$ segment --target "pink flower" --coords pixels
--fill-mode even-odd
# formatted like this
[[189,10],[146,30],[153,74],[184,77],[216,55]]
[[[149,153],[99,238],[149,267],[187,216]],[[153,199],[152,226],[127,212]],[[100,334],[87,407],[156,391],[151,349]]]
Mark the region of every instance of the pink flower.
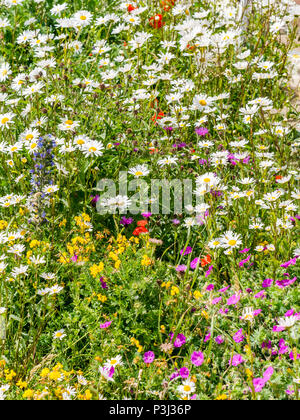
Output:
[[281,327],[276,325],[276,326],[273,327],[272,331],[275,332],[281,332],[285,330],[285,327]]
[[200,264],[200,258],[197,258],[197,257],[191,261],[190,265],[191,269],[196,269],[196,268],[198,264],[199,262]]
[[266,292],[263,290],[259,292],[253,297],[258,298],[265,298],[266,296]]
[[265,279],[262,284],[262,287],[265,288],[271,287],[272,283],[273,283],[273,279],[267,278],[269,279]]
[[100,324],[100,328],[102,329],[106,329],[107,328],[111,325],[112,321],[108,321],[102,324]]
[[206,279],[211,273],[213,269],[213,265],[210,265],[208,269],[205,274]]
[[265,383],[264,379],[260,378],[254,378],[253,380],[253,384],[255,392],[260,392],[263,388],[265,384]]
[[181,377],[184,379],[187,379],[188,378],[190,373],[188,368],[186,367],[182,367],[179,372]]
[[236,294],[232,296],[227,300],[227,305],[234,305],[238,303],[240,299],[240,294]]
[[220,302],[221,300],[222,302],[222,297],[216,297],[218,298],[214,298],[211,303],[214,305]]
[[271,376],[273,375],[274,371],[273,367],[268,367],[264,373],[263,375],[263,379],[264,379],[266,383],[269,379],[270,381]]
[[245,338],[243,334],[243,330],[241,329],[239,330],[234,334],[233,339],[236,343],[238,343],[242,342]]
[[231,286],[227,286],[218,290],[219,293],[223,293],[227,291],[230,287]]
[[218,344],[222,344],[224,342],[224,338],[223,337],[219,335],[220,336],[215,337],[215,342]]
[[150,364],[154,361],[155,357],[155,356],[154,352],[150,351],[149,351],[144,354],[143,359],[146,364]]
[[244,361],[241,355],[237,354],[235,355],[231,358],[230,357],[229,364],[229,365],[233,366],[237,366],[242,363],[244,362]]
[[[178,334],[173,344],[174,346],[174,347],[178,348],[185,344],[186,340],[186,338],[183,334],[179,333],[181,334]],[[170,334],[171,340],[173,340],[174,334],[172,333]]]
[[191,356],[191,362],[196,366],[201,366],[203,364],[204,360],[204,356],[202,352],[200,351],[194,351]]

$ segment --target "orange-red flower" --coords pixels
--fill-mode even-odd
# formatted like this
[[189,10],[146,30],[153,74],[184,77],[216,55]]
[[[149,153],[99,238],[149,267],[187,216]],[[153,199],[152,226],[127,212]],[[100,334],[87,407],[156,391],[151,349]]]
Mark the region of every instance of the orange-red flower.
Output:
[[137,226],[142,227],[146,226],[148,223],[148,221],[146,220],[141,220],[137,222]]
[[140,226],[136,228],[135,228],[133,232],[134,237],[135,236],[138,236],[143,233],[148,233],[148,231],[144,226]]
[[164,112],[160,111],[159,113],[155,113],[153,117],[151,118],[153,122],[157,123],[156,122],[156,121],[162,119],[164,116]]
[[211,258],[210,255],[206,255],[202,260],[201,258],[201,267],[205,267],[207,265],[211,262]]
[[163,18],[162,14],[156,14],[156,15],[151,17],[149,20],[150,25],[154,28],[160,28],[164,25]]
[[138,8],[136,7],[135,7],[131,4],[129,4],[129,7],[128,5],[127,9],[129,13]]

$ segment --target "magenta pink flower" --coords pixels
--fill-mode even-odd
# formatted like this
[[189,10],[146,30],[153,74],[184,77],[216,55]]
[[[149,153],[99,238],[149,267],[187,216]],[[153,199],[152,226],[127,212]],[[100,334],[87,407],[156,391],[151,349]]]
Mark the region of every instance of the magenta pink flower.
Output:
[[181,377],[184,379],[187,379],[188,378],[190,373],[188,368],[186,367],[182,367],[179,372]]
[[220,302],[221,300],[222,302],[222,297],[217,297],[213,299],[211,303],[213,304],[211,305],[214,305]]
[[264,379],[260,378],[254,378],[253,380],[253,384],[255,392],[260,392],[263,388],[265,384],[265,383]]
[[202,352],[200,351],[194,351],[191,356],[191,362],[196,366],[201,366],[203,364],[204,360],[204,356]]
[[268,367],[264,373],[263,375],[263,379],[264,379],[266,383],[269,379],[270,381],[271,376],[273,375],[274,371],[273,367]]
[[197,258],[197,257],[191,261],[190,265],[191,269],[195,269],[197,266],[199,262],[200,264],[200,258]]
[[222,344],[224,342],[224,338],[223,337],[219,335],[220,336],[215,337],[215,342],[218,344]]
[[111,325],[112,321],[108,321],[102,324],[100,324],[100,328],[102,329],[106,329],[107,328]]
[[232,296],[227,300],[227,305],[234,305],[238,303],[240,299],[240,294],[236,294]]
[[154,352],[150,351],[149,351],[144,354],[143,359],[146,364],[150,364],[154,361],[155,357],[155,356]]
[[232,358],[230,358],[229,363],[230,366],[237,366],[242,363],[244,362],[244,361],[241,355],[240,354],[236,354],[235,356],[234,354]]
[[234,334],[233,339],[236,343],[238,343],[242,342],[245,338],[243,334],[243,330],[241,329],[239,330]]
[[186,340],[186,337],[182,334],[178,334],[176,339],[175,340],[173,345],[178,348],[185,344]]

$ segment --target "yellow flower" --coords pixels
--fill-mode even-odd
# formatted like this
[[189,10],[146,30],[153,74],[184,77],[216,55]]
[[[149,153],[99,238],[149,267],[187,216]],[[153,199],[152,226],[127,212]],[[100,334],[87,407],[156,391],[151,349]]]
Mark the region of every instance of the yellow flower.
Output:
[[23,394],[23,398],[29,398],[33,397],[34,393],[34,390],[30,389],[26,390]]
[[209,319],[209,315],[208,314],[204,309],[201,313],[201,314],[204,318],[208,320]]
[[20,389],[27,388],[28,385],[27,382],[20,380],[16,383],[16,387],[17,385]]
[[179,294],[179,288],[176,286],[172,286],[171,291],[171,295],[173,296]]
[[227,400],[228,398],[226,394],[222,394],[220,395],[215,399],[218,400]]
[[40,241],[36,240],[32,240],[29,245],[31,247],[29,248],[34,248],[40,245],[41,243]]
[[199,299],[203,296],[202,295],[197,289],[194,293],[194,298],[198,300]]
[[118,256],[113,252],[111,251],[108,256],[110,256],[108,257],[115,261],[119,260],[118,259]]
[[61,373],[59,371],[55,370],[54,370],[50,372],[49,375],[49,379],[56,381],[57,380],[61,378]]
[[141,263],[142,266],[147,266],[151,265],[152,261],[151,260],[147,255],[143,255],[143,257]]
[[102,302],[103,303],[107,301],[107,297],[101,294],[98,294],[97,296],[98,300]]
[[246,368],[245,372],[249,380],[250,379],[253,377],[252,371],[248,368]]
[[95,279],[102,270],[103,272],[104,266],[104,265],[101,261],[99,264],[100,265],[94,264],[90,267],[91,276],[92,275]]
[[59,223],[59,227],[65,227],[66,225],[67,220],[65,219],[64,219]]
[[5,228],[9,225],[7,224],[9,223],[4,220],[0,220],[0,230],[6,229]]
[[16,373],[12,370],[8,371],[10,370],[6,370],[5,373],[6,373],[6,377],[5,375],[7,381],[11,381],[16,375]]
[[40,374],[41,377],[43,378],[47,377],[48,373],[49,375],[50,370],[48,368],[44,368],[44,370],[43,368]]
[[92,394],[90,390],[86,390],[84,394],[82,395],[82,399],[85,400],[91,400],[92,398]]

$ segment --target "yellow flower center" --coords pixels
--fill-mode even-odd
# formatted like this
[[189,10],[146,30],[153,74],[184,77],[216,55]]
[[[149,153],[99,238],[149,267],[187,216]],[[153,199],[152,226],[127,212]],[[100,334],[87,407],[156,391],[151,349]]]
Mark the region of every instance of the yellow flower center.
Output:
[[9,118],[5,117],[1,120],[1,124],[6,124],[9,120]]
[[207,102],[203,99],[201,100],[199,100],[199,104],[203,106],[207,105]]
[[73,121],[71,120],[66,120],[65,123],[67,125],[72,125],[73,123]]
[[233,240],[229,240],[228,243],[230,246],[234,246],[237,242],[238,241],[231,239]]
[[186,392],[190,392],[191,391],[191,387],[189,385],[185,385],[184,387],[184,391]]
[[25,140],[32,140],[33,139],[33,135],[31,134],[27,134],[25,138],[27,139]]
[[94,147],[90,147],[89,150],[91,152],[95,152],[97,149]]

